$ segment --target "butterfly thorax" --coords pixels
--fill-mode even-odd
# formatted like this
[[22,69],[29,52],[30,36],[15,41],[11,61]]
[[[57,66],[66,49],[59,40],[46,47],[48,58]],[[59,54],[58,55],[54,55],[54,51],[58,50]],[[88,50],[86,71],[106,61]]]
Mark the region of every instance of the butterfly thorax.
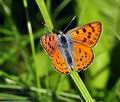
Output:
[[68,48],[68,44],[67,39],[63,36],[61,36],[60,40],[62,41],[60,41],[63,48]]

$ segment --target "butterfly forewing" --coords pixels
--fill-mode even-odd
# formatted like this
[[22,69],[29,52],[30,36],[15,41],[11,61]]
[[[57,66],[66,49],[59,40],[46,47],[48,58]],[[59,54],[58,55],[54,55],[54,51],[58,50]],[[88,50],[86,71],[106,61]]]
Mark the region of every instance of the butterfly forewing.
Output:
[[73,49],[74,49],[72,53],[74,62],[74,67],[76,71],[80,71],[84,70],[88,67],[89,63],[90,65],[94,57],[93,53],[91,49],[92,48],[86,47],[88,46],[83,46],[83,45],[78,43],[74,43],[73,45]]
[[93,47],[97,42],[99,38],[101,33],[102,27],[100,22],[94,22],[92,23],[91,23],[84,25],[80,27],[77,27],[73,29],[68,31],[66,34],[68,34],[73,41],[76,42],[77,42],[89,47]]
[[52,57],[54,54],[55,50],[57,46],[57,43],[58,39],[56,34],[52,33],[48,34],[47,34],[43,36],[42,36],[40,40],[41,44],[48,54]]

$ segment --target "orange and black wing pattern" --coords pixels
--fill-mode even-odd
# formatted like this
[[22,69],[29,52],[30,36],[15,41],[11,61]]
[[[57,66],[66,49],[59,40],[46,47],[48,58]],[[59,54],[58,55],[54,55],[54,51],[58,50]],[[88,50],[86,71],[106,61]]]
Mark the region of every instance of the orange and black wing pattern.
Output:
[[69,66],[66,61],[64,57],[61,53],[59,48],[56,48],[56,50],[53,57],[52,58],[52,63],[54,68],[59,72],[63,74],[69,74],[70,73],[70,69]]
[[74,68],[76,71],[80,71],[85,70],[88,66],[89,65],[90,65],[93,60],[94,56],[93,52],[92,52],[91,48],[88,47],[78,43],[74,43],[73,45],[73,49],[74,49],[72,53],[73,57],[74,64]]
[[41,44],[45,50],[49,55],[50,56],[52,57],[53,56],[57,46],[58,39],[56,34],[52,33],[48,34],[45,34],[45,35],[41,37],[40,42]]
[[68,31],[66,34],[68,34],[73,41],[80,43],[86,46],[91,47],[95,46],[95,45],[97,42],[100,36],[102,29],[102,24],[99,22],[93,22],[79,27],[74,28],[74,29]]

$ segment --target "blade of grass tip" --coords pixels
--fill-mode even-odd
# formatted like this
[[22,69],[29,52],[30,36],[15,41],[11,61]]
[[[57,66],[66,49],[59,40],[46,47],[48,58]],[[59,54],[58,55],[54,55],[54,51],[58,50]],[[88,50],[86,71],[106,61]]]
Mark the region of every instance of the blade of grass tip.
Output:
[[44,20],[49,32],[52,32],[53,28],[53,24],[52,23],[49,15],[45,4],[44,0],[36,0],[36,2],[39,8],[44,19]]
[[[35,72],[36,76],[35,74],[36,78],[36,86],[37,88],[41,88],[40,81],[37,69],[37,63],[36,58],[35,47],[33,34],[32,29],[31,23],[29,17],[27,9],[28,5],[27,6],[27,1],[25,0],[23,0],[24,8],[25,6],[25,11],[27,19],[27,25],[30,38],[31,47],[32,51],[32,55],[34,60],[35,68]],[[38,94],[40,96],[41,96],[39,92]]]
[[83,82],[82,81],[82,80],[76,71],[72,71],[70,75],[74,81],[79,90],[86,101],[87,102],[93,102],[93,100],[85,86]]

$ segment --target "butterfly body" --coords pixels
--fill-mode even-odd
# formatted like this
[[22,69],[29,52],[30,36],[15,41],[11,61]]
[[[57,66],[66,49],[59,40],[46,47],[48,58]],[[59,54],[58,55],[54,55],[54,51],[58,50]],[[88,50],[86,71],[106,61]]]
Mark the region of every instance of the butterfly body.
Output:
[[45,50],[49,55],[51,58],[53,66],[57,71],[61,73],[66,74],[70,73],[72,69],[76,70],[77,71],[81,71],[86,69],[89,64],[93,61],[94,55],[92,49],[92,47],[94,47],[98,40],[101,33],[101,23],[99,22],[93,22],[88,24],[87,24],[81,27],[77,27],[71,30],[70,30],[66,33],[64,33],[60,31],[58,35],[54,33],[50,33],[45,35],[41,37],[40,41],[42,45]]
[[71,68],[72,70],[73,65],[72,52],[71,54],[72,48],[72,42],[70,38],[68,38],[70,37],[64,34],[64,33],[60,31],[58,35],[58,42],[59,40],[58,44],[60,51],[64,58],[70,69]]

